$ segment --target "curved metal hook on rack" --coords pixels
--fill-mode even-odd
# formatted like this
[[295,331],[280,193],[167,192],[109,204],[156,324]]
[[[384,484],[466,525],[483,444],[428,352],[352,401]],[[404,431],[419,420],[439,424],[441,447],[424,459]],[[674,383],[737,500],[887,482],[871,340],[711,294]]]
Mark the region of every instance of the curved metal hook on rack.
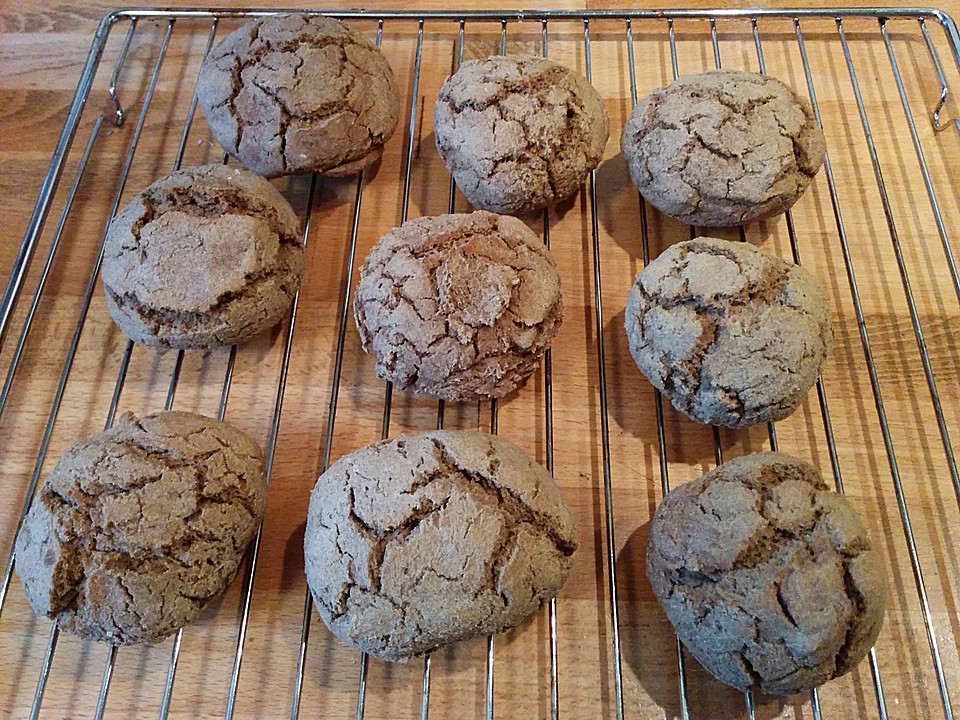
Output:
[[941,113],[949,97],[949,90],[937,52],[925,23],[925,19],[921,16],[918,20],[929,52],[933,61],[941,89],[938,101],[932,113],[932,122],[935,132],[940,133],[952,125],[960,133],[960,118],[941,119]]
[[945,104],[949,95],[949,91],[946,85],[942,85],[938,102],[932,114],[932,123],[935,131],[939,133],[946,129],[952,125],[960,132],[960,119],[954,118],[947,119],[946,122],[942,122],[940,117],[941,111]]
[[124,109],[118,98],[117,91],[117,87],[120,74],[135,31],[138,19],[132,16],[128,30],[121,47],[118,60],[111,75],[108,93],[114,104],[115,108],[113,123],[116,127],[122,126],[125,118]]

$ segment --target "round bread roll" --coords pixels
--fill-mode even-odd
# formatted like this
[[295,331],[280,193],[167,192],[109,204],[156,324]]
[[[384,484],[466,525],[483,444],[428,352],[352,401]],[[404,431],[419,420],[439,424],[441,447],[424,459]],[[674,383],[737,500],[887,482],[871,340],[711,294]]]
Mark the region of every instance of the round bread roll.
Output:
[[303,249],[297,217],[289,204],[270,183],[248,171],[215,164],[180,170],[150,185],[112,220],[104,249],[102,276],[108,311],[121,330],[136,343],[180,348],[209,348],[239,343],[278,324],[285,315],[299,286],[303,268]]
[[698,422],[738,428],[781,419],[791,414],[801,403],[818,376],[832,346],[833,336],[830,308],[816,279],[803,268],[766,255],[749,244],[702,237],[671,246],[641,271],[629,295],[625,315],[625,326],[632,356],[648,380],[669,398],[676,409]]
[[586,80],[560,64],[538,57],[493,56],[483,60],[466,60],[441,88],[435,107],[435,139],[441,157],[469,202],[480,209],[507,214],[530,213],[571,197],[600,162],[609,133],[609,121],[600,95]]
[[538,366],[563,320],[560,280],[554,261],[538,237],[517,219],[479,211],[471,214],[443,215],[412,220],[386,234],[371,251],[362,270],[354,302],[355,319],[364,350],[377,358],[377,374],[400,388],[410,387],[418,394],[450,400],[501,397],[516,389]]
[[775,78],[739,70],[718,70],[682,77],[642,99],[636,106],[622,133],[622,148],[634,183],[645,199],[663,213],[691,225],[713,227],[737,225],[785,212],[800,198],[823,163],[826,141],[808,102]]
[[664,499],[653,519],[647,551],[647,574],[655,594],[686,648],[714,677],[733,687],[776,695],[805,692],[849,671],[869,652],[879,633],[884,617],[885,582],[879,558],[858,516],[844,497],[829,490],[814,467],[788,455],[766,451],[728,461],[697,480],[674,489]]
[[502,631],[519,624],[557,594],[569,573],[577,542],[573,518],[550,474],[515,446],[492,435],[468,431],[439,431],[374,443],[341,458],[320,477],[311,495],[305,537],[306,576],[317,608],[325,624],[342,642],[388,661],[401,662],[451,643]]
[[264,514],[267,495],[261,450],[253,440],[228,424],[188,412],[161,412],[139,419],[128,412],[109,430],[76,443],[66,451],[35,497],[16,542],[16,568],[33,611],[57,620],[60,628],[83,637],[117,645],[157,642],[196,618],[231,582]]
[[250,22],[224,38],[203,61],[198,82],[198,101],[217,142],[251,171],[269,177],[314,171],[329,176],[351,175],[375,163],[382,154],[383,146],[395,131],[399,116],[399,93],[394,75],[381,51],[355,31],[333,18],[296,13],[262,18]]

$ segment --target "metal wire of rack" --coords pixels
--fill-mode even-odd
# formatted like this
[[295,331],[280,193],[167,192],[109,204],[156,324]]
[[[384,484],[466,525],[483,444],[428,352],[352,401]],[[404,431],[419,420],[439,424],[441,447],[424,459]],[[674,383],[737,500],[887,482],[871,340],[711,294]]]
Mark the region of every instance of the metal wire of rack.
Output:
[[[852,92],[924,378],[924,387],[935,419],[936,433],[956,501],[960,507],[960,479],[950,434],[950,418],[942,398],[957,399],[953,385],[944,394],[928,350],[927,337],[877,147],[870,116],[844,23],[870,21],[886,54],[956,301],[960,304],[960,283],[941,196],[928,161],[889,27],[916,24],[937,80],[939,95],[930,111],[932,127],[939,133],[953,127],[960,135],[960,120],[942,118],[949,99],[948,81],[928,23],[938,24],[960,69],[960,35],[952,19],[940,11],[914,8],[784,10],[447,12],[443,11],[334,11],[325,14],[347,20],[376,21],[376,45],[382,45],[385,24],[417,25],[402,163],[400,223],[408,219],[423,99],[419,91],[425,35],[436,25],[454,29],[455,67],[464,59],[467,29],[500,23],[499,52],[507,52],[509,28],[538,27],[540,52],[547,58],[550,25],[580,25],[585,75],[592,81],[591,24],[603,23],[604,43],[614,34],[609,28],[617,23],[626,54],[630,104],[639,99],[634,35],[638,25],[666,35],[672,77],[680,75],[677,22],[706,21],[714,67],[722,67],[718,22],[748,21],[759,72],[767,73],[760,25],[776,19],[791,23],[804,81],[818,121],[822,120],[816,87],[818,80],[808,56],[804,21],[833,21]],[[109,220],[120,206],[175,28],[182,22],[209,22],[203,55],[211,50],[223,20],[240,20],[280,11],[131,9],[111,12],[98,27],[62,132],[0,304],[0,350],[4,350],[6,337],[38,247],[112,29],[127,23],[107,90],[114,106],[113,124],[120,125],[127,115],[116,90],[138,28],[148,22],[161,23],[163,33],[120,172],[44,428],[16,528],[18,532],[42,473],[94,296]],[[959,679],[944,659],[941,644],[950,634],[935,617],[887,410],[835,174],[828,154],[824,169],[831,210],[883,446],[943,717],[953,720],[951,694]],[[637,710],[625,699],[616,526],[615,471],[611,442],[609,382],[604,327],[602,236],[596,171],[586,186],[585,213],[589,243],[597,401],[601,471],[603,557],[595,560],[608,592],[610,686],[606,706],[620,720]],[[27,308],[0,395],[1,423],[18,376],[31,372],[23,363],[38,309],[51,290],[48,284],[71,213],[75,213],[78,192],[105,123],[102,113],[93,122]],[[372,181],[361,171],[356,180],[345,267],[340,280],[335,351],[320,465],[325,470],[332,457],[345,354],[347,325],[365,189]],[[240,583],[240,608],[223,714],[228,719],[240,713],[237,704],[264,528],[259,529]],[[266,447],[267,478],[272,475],[297,327],[298,293],[285,328]],[[289,716],[300,717],[313,613],[310,592],[305,593]],[[556,600],[548,608],[550,718],[561,716],[560,635]],[[816,393],[826,448],[837,491],[845,489],[826,385],[819,377]],[[555,472],[553,354],[548,352],[542,369],[546,467]],[[653,390],[660,492],[670,489],[668,424],[660,392]],[[57,624],[51,624],[28,716],[40,717],[59,638]],[[679,639],[673,643],[680,718],[691,718],[690,667]],[[158,712],[162,719],[170,715],[185,628],[174,636]],[[128,340],[122,352],[104,426],[112,425],[127,380],[134,344]],[[491,636],[486,643],[483,697],[484,717],[495,718],[495,643]],[[94,717],[104,717],[115,668],[125,651],[111,648],[105,660]],[[876,649],[867,658],[877,713],[884,720],[889,711]],[[218,417],[226,413],[239,351],[236,345],[229,350],[219,396]],[[643,264],[651,259],[651,211],[640,197],[638,209]],[[182,165],[198,103],[194,87],[172,168]],[[417,709],[423,720],[430,714],[431,656],[423,661]],[[368,659],[359,659],[355,717],[364,718],[368,693]],[[303,240],[309,240],[319,178],[313,176],[306,193]],[[173,408],[184,360],[184,352],[177,352],[163,407]],[[0,592],[0,614],[8,600],[15,560],[11,539]],[[380,437],[390,436],[393,388],[388,382],[383,394]],[[792,260],[801,262],[799,234],[790,211],[784,219]],[[815,690],[809,699],[813,718],[828,717]],[[712,433],[714,461],[722,462],[724,449],[720,432]],[[543,242],[550,248],[551,214],[545,211],[542,221]],[[757,717],[756,700],[749,693],[743,698],[746,717]],[[489,431],[498,431],[498,405],[490,404]],[[776,428],[771,423],[766,432],[771,450],[779,447]],[[445,406],[441,400],[436,409],[436,427],[444,427]],[[455,211],[457,195],[450,180],[448,210]],[[497,705],[497,716],[510,715]]]

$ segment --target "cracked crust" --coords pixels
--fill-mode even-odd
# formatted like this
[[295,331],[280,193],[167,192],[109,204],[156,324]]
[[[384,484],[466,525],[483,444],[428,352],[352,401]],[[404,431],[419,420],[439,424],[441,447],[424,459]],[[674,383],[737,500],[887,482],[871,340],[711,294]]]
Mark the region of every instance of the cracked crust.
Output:
[[289,204],[269,182],[245,170],[217,165],[206,165],[175,172],[148,187],[113,219],[104,248],[102,276],[108,311],[121,330],[136,343],[182,348],[209,348],[241,342],[281,322],[299,286],[303,268],[303,252],[298,219]]
[[389,661],[402,662],[450,643],[505,630],[521,623],[559,591],[569,573],[577,541],[573,518],[550,474],[513,445],[494,436],[472,431],[439,431],[374,443],[341,458],[320,477],[311,495],[305,538],[306,575],[318,610],[327,627],[345,643]]
[[804,269],[765,254],[748,244],[703,237],[671,246],[640,272],[628,297],[625,326],[633,359],[649,381],[669,398],[676,409],[698,422],[738,428],[787,417],[799,406],[814,383],[832,347],[833,335],[830,308],[816,279]]
[[412,220],[386,234],[370,253],[363,268],[354,301],[354,315],[364,350],[377,358],[377,375],[401,388],[412,387],[416,393],[449,400],[501,397],[516,389],[536,368],[559,328],[563,315],[560,280],[553,258],[536,235],[515,218],[479,211],[469,214],[443,215]]
[[257,19],[230,34],[212,50],[202,65],[198,83],[198,101],[217,141],[251,171],[269,177],[313,171],[330,176],[348,176],[373,164],[381,155],[383,146],[395,131],[399,116],[399,93],[394,75],[382,52],[358,33],[337,20],[316,15],[290,14]]
[[726,462],[699,479],[669,492],[652,521],[647,557],[647,574],[656,596],[681,639],[697,660],[719,680],[742,690],[752,689],[777,696],[805,692],[851,670],[869,652],[879,633],[884,616],[885,584],[880,561],[858,516],[843,496],[828,490],[815,467],[787,455],[765,451]]
[[609,121],[600,95],[586,80],[565,67],[540,57],[491,57],[484,60],[465,61],[441,89],[435,108],[436,144],[444,163],[471,204],[481,209],[508,214],[528,213],[545,208],[575,194],[593,169],[600,163],[609,133]]
[[745,71],[719,70],[682,77],[638,102],[623,130],[621,144],[634,183],[644,198],[662,212],[687,224],[711,227],[733,226],[785,212],[800,198],[823,163],[826,142],[809,103],[777,79]]
[[204,607],[229,585],[266,509],[266,489],[261,451],[251,438],[223,422],[190,413],[160,412],[140,419],[128,412],[109,430],[76,443],[64,453],[33,502],[16,542],[16,568],[33,611],[57,620],[60,628],[84,637],[113,644],[156,643],[199,616]]

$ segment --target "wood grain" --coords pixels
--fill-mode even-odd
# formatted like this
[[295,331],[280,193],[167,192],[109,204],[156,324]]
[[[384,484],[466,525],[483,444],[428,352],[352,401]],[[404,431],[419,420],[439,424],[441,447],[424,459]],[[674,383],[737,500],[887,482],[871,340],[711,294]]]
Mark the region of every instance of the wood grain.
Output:
[[[552,381],[555,475],[576,514],[582,540],[572,575],[557,602],[560,713],[569,719],[615,716],[598,340],[604,340],[611,494],[626,718],[680,717],[676,641],[643,576],[645,531],[663,490],[654,394],[630,359],[621,323],[627,292],[643,261],[640,206],[619,153],[619,135],[632,103],[624,23],[606,20],[591,25],[593,79],[611,115],[612,135],[596,179],[603,323],[597,326],[591,203],[587,191],[550,214],[550,241],[563,278],[567,318],[553,349]],[[305,283],[300,295],[236,707],[237,718],[288,717],[303,612],[302,534],[309,491],[319,474],[332,398],[336,397],[332,458],[380,437],[385,392],[348,319],[339,392],[333,386],[338,333],[348,263],[357,180],[318,182],[311,207]],[[885,214],[834,22],[805,19],[803,29],[872,356],[952,702],[960,708],[958,510]],[[127,24],[113,28],[67,167],[0,354],[0,367],[7,369],[79,158],[98,114],[107,115],[69,217],[0,426],[0,560],[9,552],[74,327],[166,24],[142,22],[135,35],[117,90],[129,118],[119,129],[108,123],[113,107],[106,90]],[[943,717],[937,683],[825,172],[791,213],[800,260],[822,280],[832,302],[838,341],[822,380],[843,486],[868,526],[889,574],[890,604],[876,654],[890,718]],[[98,3],[0,4],[0,277],[8,275],[97,23],[108,7]],[[947,429],[960,443],[960,308],[880,31],[875,21],[847,21],[846,31]],[[427,23],[418,94],[410,100],[417,38],[415,21],[386,23],[383,46],[415,117],[409,217],[447,211],[449,179],[432,144],[432,101],[456,58],[456,23]],[[121,202],[172,168],[209,28],[207,21],[180,21],[175,26]],[[69,444],[103,428],[125,347],[96,286],[40,477]],[[219,602],[185,630],[170,717],[202,718],[223,716],[245,586],[242,574]],[[916,20],[889,21],[890,35],[949,238],[960,251],[960,133],[934,133],[928,118],[940,89]],[[550,717],[549,625],[546,611],[495,641],[494,711],[497,718]],[[0,623],[0,716],[27,717],[51,623],[33,616],[15,578]],[[238,349],[226,418],[268,444],[288,326]],[[354,717],[360,656],[337,644],[314,615],[310,626],[301,717]],[[434,654],[429,713],[436,718],[483,717],[486,644],[482,639]],[[107,651],[64,635],[56,647],[42,717],[92,716]],[[172,645],[169,640],[152,648],[120,648],[106,711],[108,717],[156,717]],[[391,140],[378,170],[364,179],[355,256],[358,265],[377,238],[401,219],[407,136],[404,128]],[[369,662],[365,718],[419,718],[422,663],[393,666]],[[713,434],[664,406],[665,464],[671,486],[691,480],[714,465]],[[546,462],[546,379],[542,372],[499,406],[499,432]],[[119,409],[146,413],[164,405],[177,354],[135,347],[120,395]],[[174,401],[176,409],[216,413],[229,356],[225,350],[186,353]],[[780,448],[814,462],[833,478],[822,407],[814,391],[796,414],[775,426]],[[665,21],[633,22],[637,91],[641,96],[672,78]],[[863,662],[853,674],[824,686],[819,695],[824,718],[878,717],[870,668]],[[744,697],[709,678],[688,655],[685,670],[692,718],[745,718]],[[805,93],[806,83],[793,25],[788,19],[760,22],[767,71]],[[700,20],[675,23],[680,73],[714,66],[708,25]],[[750,22],[720,22],[719,44],[724,67],[758,68]],[[389,434],[433,428],[437,403],[395,392]],[[583,29],[578,21],[550,23],[550,57],[585,72]],[[787,259],[793,255],[786,220],[781,218],[747,227],[747,240]],[[186,138],[184,165],[219,160],[220,152],[199,115]],[[651,256],[688,235],[688,229],[650,210],[645,214]],[[769,447],[766,427],[719,434],[724,458]],[[760,718],[812,718],[809,697],[757,701]],[[489,427],[490,406],[447,405],[446,427]],[[497,51],[500,25],[469,23],[467,57]],[[540,52],[540,25],[510,24],[508,51]],[[960,89],[960,75],[938,26],[929,26],[952,89]],[[303,216],[308,203],[309,177],[276,182]],[[373,38],[374,22],[357,24]],[[223,21],[218,37],[239,23]]]

